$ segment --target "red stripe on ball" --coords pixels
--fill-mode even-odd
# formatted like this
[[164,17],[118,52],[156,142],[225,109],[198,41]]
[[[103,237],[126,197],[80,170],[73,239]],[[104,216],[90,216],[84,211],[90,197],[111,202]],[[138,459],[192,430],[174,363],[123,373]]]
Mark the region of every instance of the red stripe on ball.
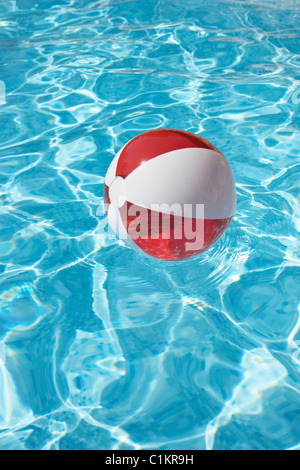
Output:
[[[169,261],[184,260],[195,256],[209,249],[223,234],[230,224],[232,217],[222,219],[204,220],[204,240],[201,249],[187,250],[187,243],[192,243],[196,238],[192,240],[185,238],[184,228],[185,218],[183,217],[159,213],[127,202],[119,209],[122,221],[131,239],[135,242],[137,246],[150,255],[161,260]],[[190,219],[193,226],[196,227],[196,219]],[[158,223],[153,226],[152,221],[153,216]],[[137,226],[140,225],[138,229],[143,236],[137,235]],[[174,235],[179,233],[183,236],[179,239]],[[166,232],[165,227],[170,227],[170,231]],[[196,236],[203,236],[203,234],[196,234]]]
[[205,139],[189,132],[171,129],[158,129],[141,134],[131,140],[124,148],[118,160],[116,171],[116,176],[126,177],[141,164],[151,159],[168,152],[185,148],[201,148],[213,150],[219,153],[221,152],[213,145]]

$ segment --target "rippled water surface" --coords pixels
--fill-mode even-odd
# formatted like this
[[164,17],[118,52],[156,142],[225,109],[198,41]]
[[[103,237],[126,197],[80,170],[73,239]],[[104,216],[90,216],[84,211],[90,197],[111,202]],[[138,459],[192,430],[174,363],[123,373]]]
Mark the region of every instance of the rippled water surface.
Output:
[[[0,449],[300,449],[300,431],[299,194],[299,125],[300,73],[299,40],[300,2],[296,0],[209,1],[199,0],[39,0],[0,0],[0,70],[1,88],[0,126]],[[165,263],[141,257],[103,229],[103,179],[114,154],[131,138],[144,131],[161,127],[173,127],[201,134],[219,148],[231,162],[237,185],[237,212],[229,229],[215,246],[200,257],[180,263]]]

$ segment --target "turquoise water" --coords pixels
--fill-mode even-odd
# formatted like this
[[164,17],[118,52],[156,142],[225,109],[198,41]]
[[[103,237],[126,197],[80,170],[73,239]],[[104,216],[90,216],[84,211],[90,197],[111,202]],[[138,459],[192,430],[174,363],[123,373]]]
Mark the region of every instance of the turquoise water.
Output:
[[[0,124],[0,449],[300,449],[300,427],[299,196],[299,124],[300,76],[299,40],[300,2],[273,0],[232,1],[176,0],[100,1],[78,0],[0,0]],[[229,230],[214,247],[197,258],[173,265],[143,258],[103,229],[103,183],[106,170],[117,151],[131,138],[144,131],[161,127],[173,127],[201,134],[219,148],[229,159],[237,184],[237,211]]]

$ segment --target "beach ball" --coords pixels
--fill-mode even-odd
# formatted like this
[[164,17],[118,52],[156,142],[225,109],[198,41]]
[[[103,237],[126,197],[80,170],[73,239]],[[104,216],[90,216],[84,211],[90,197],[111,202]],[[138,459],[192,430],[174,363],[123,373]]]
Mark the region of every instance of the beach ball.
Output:
[[121,240],[130,247],[144,254],[166,261],[180,261],[198,255],[211,247],[222,235],[229,226],[235,212],[236,196],[234,177],[228,160],[215,146],[200,136],[180,130],[170,129],[159,129],[143,133],[130,140],[117,154],[108,169],[104,184],[104,200],[108,223]]

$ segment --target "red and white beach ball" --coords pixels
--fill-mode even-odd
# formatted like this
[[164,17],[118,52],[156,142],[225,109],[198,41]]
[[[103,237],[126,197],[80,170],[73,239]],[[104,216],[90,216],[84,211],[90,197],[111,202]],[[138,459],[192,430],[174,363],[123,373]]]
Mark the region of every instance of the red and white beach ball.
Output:
[[236,194],[234,179],[229,162],[219,150],[204,138],[185,131],[170,129],[160,129],[144,133],[132,139],[121,149],[112,162],[105,177],[104,196],[108,221],[115,233],[127,244],[137,250],[166,261],[178,261],[195,256],[211,247],[222,235],[228,227],[235,212]]

